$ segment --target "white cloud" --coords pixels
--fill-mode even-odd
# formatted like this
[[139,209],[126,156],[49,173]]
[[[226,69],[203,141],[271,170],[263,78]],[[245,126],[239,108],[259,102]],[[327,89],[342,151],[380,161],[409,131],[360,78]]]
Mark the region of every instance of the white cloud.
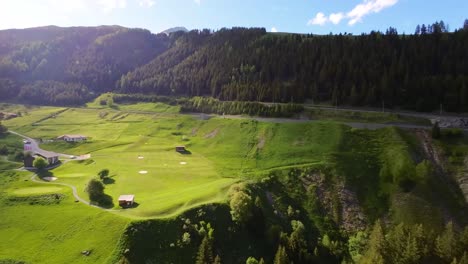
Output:
[[362,18],[367,15],[373,13],[377,13],[386,8],[390,7],[394,5],[399,1],[397,0],[365,0],[363,3],[359,4],[355,7],[351,11],[347,13],[347,17],[350,19],[348,23],[349,25],[353,25],[358,22],[362,21]]
[[325,13],[320,12],[316,14],[316,15],[313,19],[309,20],[307,24],[310,25],[323,25],[327,22],[328,18],[323,14]]
[[109,13],[115,9],[122,9],[126,8],[127,4],[127,1],[125,0],[98,0],[98,5],[102,8],[103,12],[108,13]]
[[147,8],[154,6],[156,2],[152,0],[139,0],[139,6],[144,7],[149,7]]
[[341,13],[334,13],[330,14],[329,18],[328,18],[330,22],[331,22],[336,25],[340,23],[343,18],[345,18],[345,15],[344,14],[340,12]]
[[377,13],[398,3],[399,0],[364,0],[360,4],[356,5],[352,10],[346,13],[340,12],[331,14],[327,17],[324,13],[320,12],[316,14],[314,18],[308,21],[307,25],[319,25],[323,26],[328,22],[335,24],[339,24],[343,19],[347,19],[349,25],[353,25],[357,23],[362,21],[363,17],[364,17],[370,14]]
[[201,3],[201,0],[194,0],[194,2],[198,5],[202,4]]
[[271,32],[275,33],[278,32],[278,31],[276,27],[272,27],[270,31]]

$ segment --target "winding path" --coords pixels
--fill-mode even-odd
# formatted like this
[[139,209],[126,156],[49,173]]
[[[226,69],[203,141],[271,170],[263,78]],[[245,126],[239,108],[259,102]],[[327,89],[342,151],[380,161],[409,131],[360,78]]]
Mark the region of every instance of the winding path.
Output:
[[118,211],[120,210],[110,209],[105,208],[92,204],[86,200],[80,197],[78,194],[77,188],[73,185],[65,183],[49,182],[51,181],[38,180],[37,178],[37,174],[35,173],[31,176],[30,180],[36,183],[51,185],[57,185],[64,186],[68,187],[72,189],[72,193],[76,201],[78,201],[86,205],[101,209],[105,211]]

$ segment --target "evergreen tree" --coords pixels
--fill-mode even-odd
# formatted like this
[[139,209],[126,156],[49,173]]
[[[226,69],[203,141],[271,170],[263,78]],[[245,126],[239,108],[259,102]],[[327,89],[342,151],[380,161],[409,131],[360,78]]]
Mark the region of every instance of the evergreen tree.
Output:
[[220,256],[218,255],[217,254],[214,260],[213,264],[221,264],[222,263],[221,260]]
[[416,27],[415,31],[415,35],[420,35],[421,33],[421,26],[418,24]]
[[362,263],[371,264],[371,263],[378,264],[384,263],[384,259],[386,244],[383,228],[380,220],[377,220],[374,224],[373,228],[370,235],[368,245],[368,249],[367,251],[362,259]]
[[206,236],[205,236],[202,241],[199,247],[198,254],[196,260],[196,264],[210,264],[214,262],[213,255],[212,243],[211,240]]
[[275,255],[274,262],[272,263],[277,264],[288,264],[290,263],[285,247],[284,247],[280,245]]
[[443,261],[447,262],[451,262],[455,258],[458,256],[458,240],[457,235],[454,229],[452,222],[449,222],[440,236],[437,237],[435,245],[435,251],[438,257],[440,257]]
[[441,137],[441,133],[440,129],[439,124],[438,122],[435,122],[432,128],[432,138],[437,139],[439,139]]

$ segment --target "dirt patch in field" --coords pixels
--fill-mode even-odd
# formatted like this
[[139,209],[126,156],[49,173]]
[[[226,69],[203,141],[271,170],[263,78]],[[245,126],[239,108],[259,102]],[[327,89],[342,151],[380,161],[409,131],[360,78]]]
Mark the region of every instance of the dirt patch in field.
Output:
[[205,135],[204,138],[208,139],[216,137],[216,136],[219,132],[219,130],[221,129],[217,128],[211,132],[210,133]]
[[44,177],[43,179],[47,181],[54,181],[58,179],[57,177]]
[[138,159],[144,159],[144,157],[142,156],[138,156]]
[[259,139],[257,146],[258,149],[263,149],[263,148],[265,144],[266,140],[264,136],[261,136]]
[[301,146],[305,145],[305,140],[301,138],[302,139],[298,139],[296,140],[291,144],[294,146]]
[[149,171],[141,170],[143,171],[139,171],[139,174],[147,174],[148,172]]
[[186,162],[180,162],[180,165],[186,165],[188,163]]

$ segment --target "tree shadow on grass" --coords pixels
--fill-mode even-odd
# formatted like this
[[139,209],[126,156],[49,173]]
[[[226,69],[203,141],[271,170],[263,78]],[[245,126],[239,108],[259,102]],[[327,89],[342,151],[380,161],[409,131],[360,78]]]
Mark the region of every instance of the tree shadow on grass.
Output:
[[130,206],[122,206],[122,209],[130,209],[137,208],[140,204],[136,202],[135,202]]
[[54,177],[54,174],[51,172],[47,170],[38,170],[36,173],[39,178],[44,181],[47,181],[43,178],[48,177]]
[[103,193],[100,197],[92,201],[91,202],[92,205],[96,205],[103,208],[108,209],[113,208],[114,206],[113,199],[110,195],[104,194]]
[[102,180],[102,181],[105,185],[114,184],[115,182],[115,180],[113,178],[107,177]]

